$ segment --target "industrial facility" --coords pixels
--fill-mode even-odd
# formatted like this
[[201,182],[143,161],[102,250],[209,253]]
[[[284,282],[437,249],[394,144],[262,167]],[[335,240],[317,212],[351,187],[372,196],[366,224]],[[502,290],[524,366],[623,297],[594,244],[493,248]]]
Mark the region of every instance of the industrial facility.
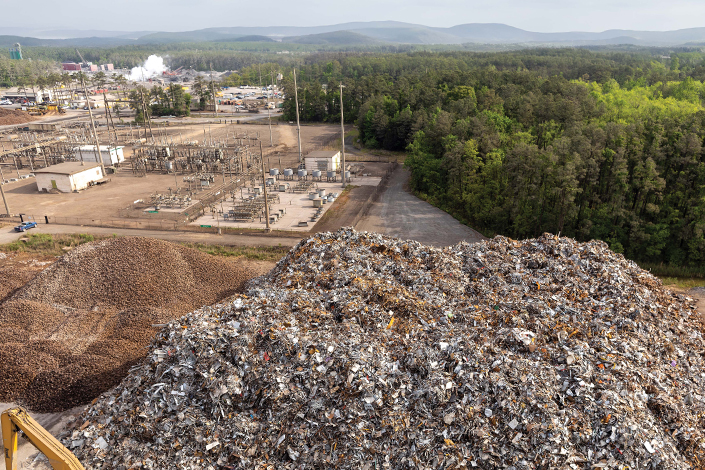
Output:
[[10,58],[13,60],[23,60],[21,46],[19,43],[15,43],[9,50],[10,54]]
[[83,190],[101,181],[104,176],[100,164],[96,163],[67,162],[40,169],[35,171],[36,181],[38,191],[43,192],[49,192],[53,190],[66,193]]
[[321,151],[315,151],[308,154],[305,158],[305,169],[310,172],[316,170],[338,172],[340,165],[340,159],[341,151],[333,151],[323,150]]
[[[103,164],[107,166],[115,166],[125,161],[123,150],[124,146],[114,146],[100,145],[100,154]],[[96,149],[95,145],[84,145],[82,146],[76,147],[76,157],[82,161],[97,163],[98,161],[96,155]]]

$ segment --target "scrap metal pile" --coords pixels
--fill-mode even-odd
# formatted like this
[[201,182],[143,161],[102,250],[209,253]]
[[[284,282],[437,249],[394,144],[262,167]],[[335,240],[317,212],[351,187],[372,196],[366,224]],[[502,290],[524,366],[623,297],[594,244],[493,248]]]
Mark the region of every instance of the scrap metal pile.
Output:
[[705,345],[703,327],[691,300],[662,288],[660,281],[597,241],[582,243],[549,235],[521,242],[501,237],[471,245],[463,243],[442,250],[407,241],[345,229],[303,240],[266,276],[227,303],[201,309],[171,323],[157,336],[145,361],[134,367],[119,386],[101,396],[62,440],[88,468],[272,469],[317,468],[392,469],[511,468],[516,469],[561,468],[669,469],[702,468],[705,463]]

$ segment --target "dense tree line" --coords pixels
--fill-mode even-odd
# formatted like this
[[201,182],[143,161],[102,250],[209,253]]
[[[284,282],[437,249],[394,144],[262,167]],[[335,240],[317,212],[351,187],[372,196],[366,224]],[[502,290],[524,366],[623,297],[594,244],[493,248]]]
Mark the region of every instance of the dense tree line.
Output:
[[[705,113],[704,57],[701,53],[658,58],[643,54],[596,53],[585,50],[539,50],[492,54],[440,53],[310,58],[299,72],[299,98],[301,119],[315,121],[339,121],[338,82],[344,82],[345,117],[357,124],[361,141],[368,147],[408,151],[406,165],[412,172],[411,186],[420,196],[488,235],[497,233],[519,238],[538,235],[546,231],[587,239],[600,238],[633,260],[700,266],[705,260]],[[285,119],[294,119],[293,99],[285,102]],[[294,93],[288,75],[285,85],[289,99]]]
[[30,87],[39,77],[43,77],[51,73],[58,72],[60,69],[59,64],[53,61],[39,60],[30,61],[26,60],[12,60],[8,57],[0,56],[0,86],[4,87],[19,86],[25,86]]

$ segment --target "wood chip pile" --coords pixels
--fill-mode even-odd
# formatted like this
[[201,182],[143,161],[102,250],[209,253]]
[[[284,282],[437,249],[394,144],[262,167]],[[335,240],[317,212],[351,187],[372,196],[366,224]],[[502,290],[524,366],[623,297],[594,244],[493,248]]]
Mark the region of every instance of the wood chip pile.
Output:
[[159,329],[151,325],[166,323],[198,307],[216,302],[241,291],[248,280],[265,272],[263,265],[241,260],[217,258],[186,247],[159,240],[133,237],[123,237],[83,245],[62,257],[0,305],[0,401],[19,401],[35,411],[59,411],[88,402],[120,381],[128,371],[147,351],[146,347]]
[[0,107],[0,125],[5,125],[22,124],[36,120],[36,118],[28,113],[17,109],[9,109]]

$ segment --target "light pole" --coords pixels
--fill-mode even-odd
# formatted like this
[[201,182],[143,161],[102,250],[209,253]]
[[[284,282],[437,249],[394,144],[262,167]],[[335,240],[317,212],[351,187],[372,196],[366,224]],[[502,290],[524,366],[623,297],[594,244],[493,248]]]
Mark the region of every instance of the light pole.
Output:
[[341,116],[341,129],[342,163],[342,168],[341,172],[342,180],[342,184],[343,190],[346,186],[345,167],[345,137],[344,128],[343,105],[343,90],[344,86],[341,81],[340,86],[340,94]]
[[[269,146],[274,148],[274,142],[272,139],[272,111],[269,107],[269,100],[274,98],[270,98],[270,91],[274,94],[274,85],[272,85],[272,89],[267,92],[267,118],[269,118]],[[270,77],[274,77],[274,71],[270,69],[269,73]],[[274,78],[272,78],[272,82],[274,82]]]
[[293,74],[294,78],[295,94],[295,103],[296,111],[297,129],[298,141],[299,161],[300,165],[302,161],[302,156],[301,137],[300,133],[299,112],[298,96],[297,89],[296,74],[294,68]]
[[269,217],[270,217],[269,212],[267,193],[265,168],[265,164],[263,156],[262,144],[260,140],[260,150],[262,165],[263,192],[264,200],[265,213],[266,223],[266,227],[265,232],[271,232],[270,222]]

